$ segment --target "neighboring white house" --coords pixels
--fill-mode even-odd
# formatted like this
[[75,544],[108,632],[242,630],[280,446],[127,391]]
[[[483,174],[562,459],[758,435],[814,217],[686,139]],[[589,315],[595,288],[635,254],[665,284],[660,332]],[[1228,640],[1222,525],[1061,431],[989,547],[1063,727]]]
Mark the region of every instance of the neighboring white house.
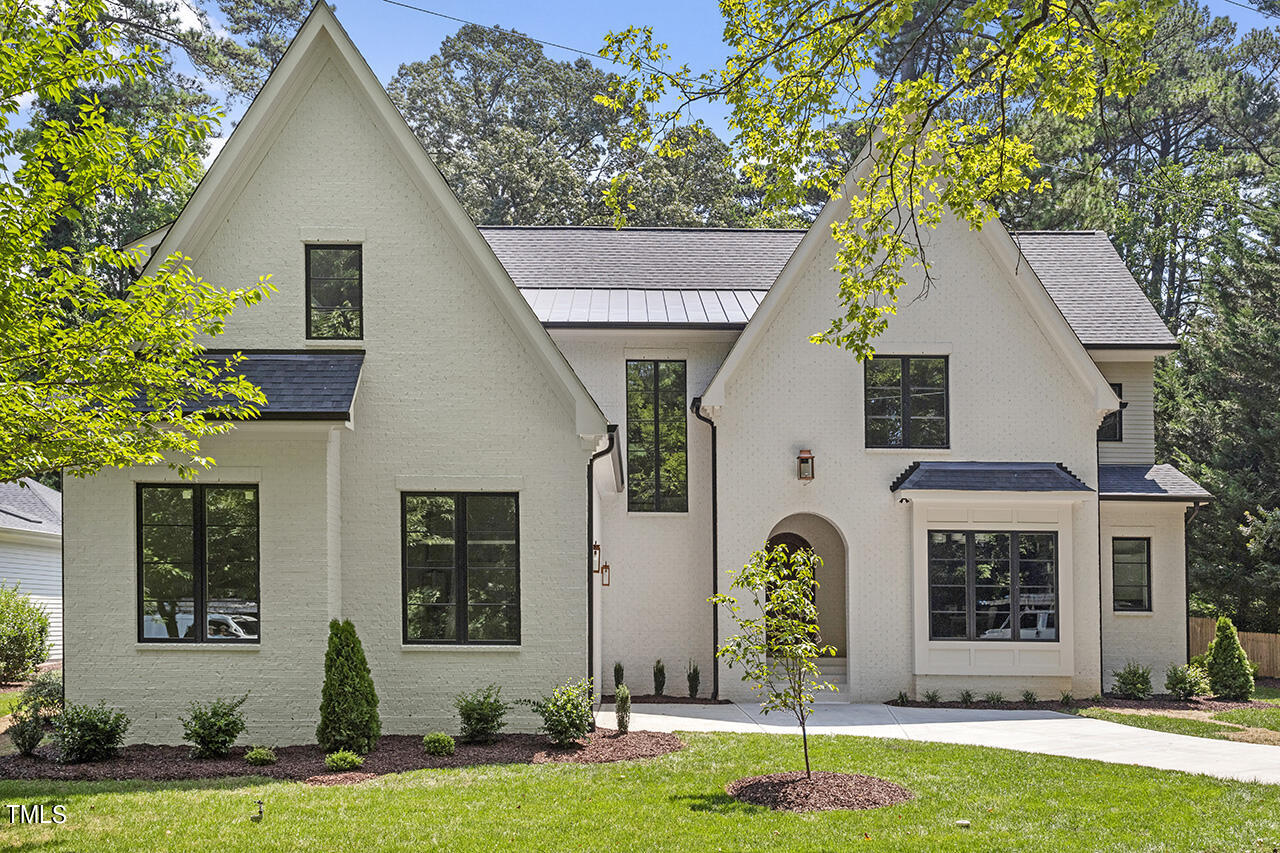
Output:
[[829,208],[811,230],[475,228],[327,6],[319,4],[174,224],[143,239],[154,262],[181,251],[208,281],[240,286],[270,272],[277,294],[234,315],[215,347],[247,354],[241,369],[269,398],[261,419],[203,444],[218,466],[188,483],[161,467],[112,471],[66,484],[66,688],[71,702],[104,700],[133,717],[132,739],[177,742],[188,701],[250,692],[248,737],[285,743],[314,737],[328,619],[355,621],[379,690],[385,732],[412,733],[453,725],[453,695],[495,681],[509,698],[529,697],[590,671],[600,683],[620,660],[634,689],[645,692],[653,660],[666,660],[674,685],[688,660],[701,666],[705,693],[744,699],[748,689],[713,659],[713,647],[733,629],[705,600],[765,540],[813,547],[824,560],[818,595],[822,633],[840,652],[826,667],[845,701],[880,700],[927,689],[1092,694],[1131,656],[1161,671],[1187,657],[1183,513],[1210,496],[1172,467],[1154,465],[1152,363],[1177,345],[1101,233],[1010,234],[994,222],[978,233],[949,220],[928,238],[938,282],[925,299],[904,301],[868,364],[807,339],[839,311]]
[[43,607],[50,618],[50,662],[62,660],[62,526],[61,493],[28,478],[18,482],[0,483],[0,584],[17,588]]

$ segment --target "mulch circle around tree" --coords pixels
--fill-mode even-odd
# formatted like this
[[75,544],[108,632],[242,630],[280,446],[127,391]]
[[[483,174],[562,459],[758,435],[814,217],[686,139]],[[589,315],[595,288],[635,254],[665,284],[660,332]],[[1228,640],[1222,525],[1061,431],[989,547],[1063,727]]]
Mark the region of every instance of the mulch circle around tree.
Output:
[[726,792],[736,800],[781,811],[802,812],[837,810],[864,810],[899,804],[913,799],[914,794],[899,785],[877,777],[826,771],[814,771],[810,780],[803,771],[753,776],[736,780],[726,786]]
[[132,745],[122,748],[115,758],[102,762],[68,765],[56,763],[56,750],[48,744],[39,748],[34,759],[15,755],[0,757],[0,779],[81,780],[139,780],[162,781],[257,776],[321,785],[350,784],[388,774],[424,769],[517,764],[567,763],[592,764],[654,758],[683,749],[685,744],[674,734],[636,731],[623,735],[602,727],[571,748],[555,748],[544,736],[529,734],[505,734],[496,743],[483,745],[458,743],[453,756],[433,756],[425,754],[420,736],[389,735],[381,738],[377,749],[367,756],[361,769],[336,773],[325,770],[323,751],[315,745],[274,748],[277,763],[256,768],[244,762],[245,747],[236,747],[226,759],[191,759],[189,746]]

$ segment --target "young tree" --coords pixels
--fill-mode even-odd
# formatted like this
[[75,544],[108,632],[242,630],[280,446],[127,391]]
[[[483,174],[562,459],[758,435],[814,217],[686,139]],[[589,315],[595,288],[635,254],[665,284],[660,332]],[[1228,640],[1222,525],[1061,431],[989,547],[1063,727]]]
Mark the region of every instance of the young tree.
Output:
[[[895,309],[906,266],[922,265],[927,289],[932,281],[922,233],[949,213],[978,228],[991,217],[991,203],[1004,194],[1028,189],[1037,160],[1032,146],[1010,129],[1012,119],[1022,113],[1044,112],[1082,117],[1095,107],[1100,95],[1128,94],[1138,88],[1155,67],[1142,55],[1167,0],[1068,0],[1025,4],[1011,0],[919,3],[907,0],[720,0],[729,55],[721,67],[701,73],[669,63],[668,51],[649,28],[632,27],[609,36],[601,54],[627,64],[631,73],[602,102],[632,114],[636,131],[628,141],[670,156],[680,152],[668,142],[670,127],[687,119],[688,106],[703,100],[728,104],[734,155],[753,182],[765,189],[766,207],[793,210],[817,191],[825,198],[847,197],[851,208],[833,224],[843,313],[813,340],[840,345],[865,358]],[[840,159],[820,156],[837,147],[851,122],[857,138],[871,140],[849,193]],[[620,222],[627,218],[628,199],[617,181],[608,199]],[[652,104],[672,105],[649,116]]]
[[742,666],[742,677],[760,697],[762,712],[783,711],[793,715],[801,727],[806,776],[812,778],[807,738],[807,719],[812,715],[815,692],[837,688],[822,680],[817,659],[835,654],[836,648],[822,643],[817,619],[815,571],[823,562],[811,549],[791,549],[784,544],[754,552],[742,570],[734,573],[731,588],[743,595],[745,606],[732,594],[721,593],[708,600],[727,609],[738,626],[738,634],[727,639],[716,654],[732,667]]
[[165,463],[185,474],[212,464],[199,450],[199,438],[229,430],[228,420],[254,415],[264,399],[260,391],[233,371],[237,358],[205,359],[201,338],[220,334],[233,307],[256,303],[271,290],[264,278],[251,288],[221,289],[196,276],[181,255],[165,259],[151,272],[118,289],[112,275],[140,266],[141,256],[130,248],[102,244],[76,250],[49,240],[51,231],[96,201],[187,183],[199,168],[197,152],[210,127],[210,116],[176,109],[141,135],[109,122],[103,104],[95,97],[77,105],[74,123],[52,118],[37,136],[14,128],[23,98],[36,97],[57,105],[70,101],[87,85],[135,82],[156,70],[160,60],[148,49],[123,45],[100,0],[53,0],[47,4],[17,3],[0,22],[0,42],[6,45],[5,61],[0,64],[0,339],[0,481],[61,468],[80,476],[107,466]]

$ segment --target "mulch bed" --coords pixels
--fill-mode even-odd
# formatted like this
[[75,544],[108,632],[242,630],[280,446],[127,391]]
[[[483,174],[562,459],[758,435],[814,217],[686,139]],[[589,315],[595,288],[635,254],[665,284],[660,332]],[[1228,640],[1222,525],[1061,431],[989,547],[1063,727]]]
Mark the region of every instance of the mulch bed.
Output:
[[[695,704],[700,705],[731,704],[730,700],[724,699],[714,700],[704,697],[691,698],[687,696],[676,696],[652,694],[632,694],[631,699],[632,704]],[[615,704],[616,700],[615,694],[602,695],[600,700],[602,704]]]
[[1207,697],[1196,697],[1185,700],[1177,699],[1167,694],[1158,694],[1147,700],[1132,700],[1106,695],[1100,700],[1078,699],[1071,705],[1063,705],[1059,700],[1043,700],[1033,703],[1014,701],[991,703],[975,699],[971,704],[963,705],[957,701],[945,701],[933,704],[920,701],[900,702],[896,700],[886,703],[898,707],[926,708],[930,707],[975,710],[1032,710],[1066,712],[1085,708],[1116,709],[1178,710],[1220,711],[1254,707],[1261,708],[1277,708],[1276,704],[1258,700],[1240,701],[1223,700]]
[[274,750],[278,760],[272,765],[257,767],[248,765],[243,758],[246,748],[237,746],[226,759],[191,759],[189,746],[132,745],[122,748],[114,759],[102,762],[72,765],[57,764],[55,748],[42,745],[32,759],[16,755],[0,757],[0,779],[81,780],[140,780],[163,781],[253,776],[299,781],[317,785],[350,784],[388,774],[430,768],[455,768],[482,765],[563,763],[591,764],[653,758],[683,749],[685,745],[675,734],[636,731],[623,735],[602,727],[572,748],[554,748],[544,736],[529,734],[510,734],[489,745],[458,744],[453,756],[431,756],[424,753],[420,736],[389,735],[381,738],[377,749],[368,755],[360,769],[338,773],[326,771],[323,751],[316,745],[280,747]]
[[726,792],[736,800],[781,811],[800,812],[835,810],[865,810],[903,803],[913,799],[914,794],[899,785],[876,777],[825,771],[814,771],[810,780],[802,771],[748,777],[733,781],[726,786]]

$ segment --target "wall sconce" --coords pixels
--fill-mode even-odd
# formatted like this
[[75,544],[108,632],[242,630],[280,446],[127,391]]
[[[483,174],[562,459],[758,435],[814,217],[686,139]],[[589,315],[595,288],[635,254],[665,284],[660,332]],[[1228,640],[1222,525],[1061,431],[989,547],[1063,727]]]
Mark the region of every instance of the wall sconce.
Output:
[[814,455],[809,449],[802,449],[797,457],[798,467],[798,479],[803,480],[814,480]]
[[592,545],[594,565],[593,573],[601,575],[601,586],[606,587],[610,585],[610,567],[608,563],[601,563],[601,545],[597,542]]
[[601,570],[601,545],[596,541],[592,546],[593,556],[593,573],[598,574]]
[[603,563],[600,568],[601,578],[601,586],[606,587],[610,586],[610,567],[608,563]]

